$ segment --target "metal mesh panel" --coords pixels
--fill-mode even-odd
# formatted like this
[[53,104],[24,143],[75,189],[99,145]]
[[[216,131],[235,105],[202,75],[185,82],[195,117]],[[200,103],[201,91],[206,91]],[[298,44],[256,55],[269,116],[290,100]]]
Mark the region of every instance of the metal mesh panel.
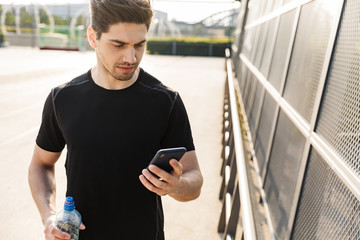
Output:
[[253,139],[255,139],[255,126],[259,110],[259,106],[262,99],[261,98],[261,94],[262,96],[263,88],[262,86],[258,81],[254,98],[253,108],[252,106],[251,114],[249,122],[250,126],[250,130],[252,134]]
[[274,10],[281,6],[283,0],[273,0],[272,3],[271,7],[270,8],[272,12]]
[[285,71],[286,57],[289,47],[293,25],[296,13],[294,9],[291,11],[281,16],[281,18],[276,42],[273,56],[271,66],[269,77],[269,81],[279,92],[280,90],[281,82],[284,71]]
[[265,2],[264,3],[265,6],[263,15],[267,15],[271,10],[273,2],[272,0],[269,0]]
[[260,64],[263,58],[264,48],[266,40],[267,31],[268,27],[268,22],[264,23],[260,26],[260,37],[259,41],[257,45],[257,53],[254,60],[254,66],[258,69],[260,68]]
[[242,52],[248,59],[250,59],[252,48],[253,50],[254,38],[256,36],[254,36],[256,32],[254,31],[257,29],[253,28],[251,28],[247,30],[246,29],[245,33],[243,45]]
[[264,188],[269,204],[269,208],[271,215],[275,232],[279,239],[286,239],[289,233],[288,225],[289,217],[295,191],[298,175],[306,139],[284,113],[280,112],[279,118],[274,138],[268,169],[266,176]]
[[249,92],[249,94],[248,101],[246,107],[248,115],[248,119],[251,119],[251,114],[253,106],[256,93],[257,85],[259,85],[260,84],[255,76],[252,79],[252,86]]
[[259,6],[259,0],[250,0],[248,7],[249,8],[248,19],[247,23],[251,23],[257,19],[259,14],[260,9]]
[[325,89],[323,102],[319,116],[317,131],[320,136],[331,145],[334,150],[340,155],[345,163],[358,175],[360,175],[360,80],[360,25],[360,2],[356,0],[348,0],[346,4],[341,25],[334,56],[330,68],[329,78]]
[[[245,96],[246,94],[246,89],[248,82],[248,80],[252,75],[251,71],[244,65],[246,69],[246,72],[245,72],[243,85],[241,91],[243,99],[244,102],[246,98]],[[246,109],[245,110],[246,112]]]
[[249,69],[247,69],[247,73],[245,78],[244,81],[245,79],[243,90],[242,88],[242,93],[244,104],[246,104],[246,101],[248,93],[249,84],[251,84],[251,81],[253,74]]
[[302,8],[291,60],[290,67],[285,88],[284,97],[308,122],[310,122],[313,110],[316,95],[327,47],[332,26],[335,19],[334,13],[337,9],[339,1],[333,1],[331,5],[327,0],[318,0],[302,6]]
[[276,103],[268,93],[265,93],[263,106],[261,112],[261,116],[260,120],[256,139],[255,143],[255,147],[256,157],[258,162],[260,174],[263,175],[266,166],[265,165],[267,150],[270,143],[271,131],[271,130],[274,120],[276,108]]
[[304,180],[300,201],[298,207],[298,212],[295,221],[292,239],[297,240],[311,239],[324,240],[345,240],[360,239],[360,206],[359,202],[316,151],[312,150]]
[[261,25],[256,25],[258,26],[254,27],[255,29],[254,31],[256,32],[254,40],[253,49],[251,51],[251,58],[249,59],[254,65],[255,59],[259,51],[259,47],[258,47],[260,40],[261,42],[262,34],[261,29]]
[[249,73],[250,77],[249,75],[248,77],[245,88],[244,101],[245,109],[247,113],[247,114],[249,118],[249,109],[248,109],[250,97],[251,97],[253,86],[255,83],[254,79],[255,79],[254,75],[251,73]]
[[242,96],[244,96],[244,91],[246,80],[247,75],[249,71],[245,64],[241,61],[240,62],[240,67],[239,76],[238,74],[240,88]]
[[259,18],[263,16],[266,9],[266,1],[268,0],[259,0],[259,1],[258,5],[257,5],[259,9],[258,13],[257,18]]
[[272,55],[272,51],[271,44],[273,42],[273,38],[275,33],[275,29],[276,19],[278,18],[275,18],[270,21],[269,22],[267,31],[267,35],[264,49],[264,53],[262,59],[260,70],[260,71],[267,79],[270,65],[270,62],[272,58],[271,53]]
[[283,1],[283,5],[284,5],[292,1],[295,1],[293,0],[285,0]]

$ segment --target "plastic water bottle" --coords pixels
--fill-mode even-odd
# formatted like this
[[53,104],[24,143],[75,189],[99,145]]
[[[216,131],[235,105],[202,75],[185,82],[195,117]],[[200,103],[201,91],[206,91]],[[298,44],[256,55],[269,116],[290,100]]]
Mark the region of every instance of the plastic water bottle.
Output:
[[80,213],[76,210],[75,209],[75,203],[72,196],[68,196],[64,204],[64,209],[57,213],[56,218],[56,227],[60,229],[62,231],[67,233],[71,235],[71,239],[78,240],[79,238],[79,230],[81,222],[81,217]]

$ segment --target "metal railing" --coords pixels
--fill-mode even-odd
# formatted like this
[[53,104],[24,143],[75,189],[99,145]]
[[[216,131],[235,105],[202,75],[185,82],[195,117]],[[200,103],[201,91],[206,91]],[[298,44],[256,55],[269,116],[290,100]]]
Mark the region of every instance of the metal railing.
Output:
[[[218,228],[218,232],[224,233],[223,240],[238,239],[234,236],[241,235],[241,239],[250,240],[257,240],[252,205],[248,181],[248,176],[245,158],[239,118],[237,99],[234,84],[231,61],[228,49],[226,52],[226,63],[227,79],[225,88],[223,130],[223,149],[222,154],[223,162],[221,172],[223,179],[220,191],[220,198],[223,203],[222,211],[220,217]],[[241,219],[239,217],[241,211]]]
[[[358,35],[359,29],[354,23],[359,21],[360,2],[356,0],[338,0],[329,2],[325,0],[255,0],[246,8],[249,18],[238,21],[236,31],[242,34],[233,49],[234,66],[241,92],[239,102],[244,104],[242,117],[248,120],[250,136],[248,139],[254,165],[261,178],[260,185],[262,202],[265,198],[269,201],[265,207],[267,223],[271,226],[277,239],[335,239],[360,239],[360,225],[358,219],[360,210],[359,119],[359,57]],[[245,7],[249,0],[243,0],[241,5]],[[257,224],[257,234],[260,239],[260,228]]]

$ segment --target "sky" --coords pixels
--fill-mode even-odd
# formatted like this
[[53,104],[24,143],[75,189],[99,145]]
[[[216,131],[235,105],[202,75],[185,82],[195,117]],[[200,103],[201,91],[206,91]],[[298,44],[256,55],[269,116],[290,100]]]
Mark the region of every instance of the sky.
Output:
[[[152,0],[152,4],[154,9],[162,11],[167,12],[169,20],[175,19],[179,21],[191,22],[191,23],[200,21],[209,16],[215,13],[239,7],[239,3],[234,0]],[[0,4],[9,4],[13,3],[24,4],[39,3],[43,4],[60,3],[81,3],[88,2],[88,0],[27,0],[0,0]]]
[[167,12],[170,20],[175,19],[179,21],[193,22],[197,22],[202,20],[207,17],[215,13],[239,7],[239,2],[235,3],[230,0],[218,1],[212,0],[205,1],[205,0],[200,1],[200,0],[196,1],[185,0],[181,1],[153,1],[153,8],[162,11]]

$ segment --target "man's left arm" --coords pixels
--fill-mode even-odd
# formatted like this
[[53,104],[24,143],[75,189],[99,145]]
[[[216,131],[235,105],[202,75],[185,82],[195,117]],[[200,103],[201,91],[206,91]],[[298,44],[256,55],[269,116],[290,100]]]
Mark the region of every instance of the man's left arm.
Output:
[[203,178],[200,169],[195,150],[193,151],[186,152],[179,162],[174,159],[170,160],[170,164],[174,169],[171,173],[167,173],[167,172],[154,165],[150,165],[149,170],[161,178],[159,179],[153,175],[145,168],[139,178],[143,185],[149,190],[161,196],[168,195],[179,201],[188,201],[196,199],[200,194],[203,182]]

